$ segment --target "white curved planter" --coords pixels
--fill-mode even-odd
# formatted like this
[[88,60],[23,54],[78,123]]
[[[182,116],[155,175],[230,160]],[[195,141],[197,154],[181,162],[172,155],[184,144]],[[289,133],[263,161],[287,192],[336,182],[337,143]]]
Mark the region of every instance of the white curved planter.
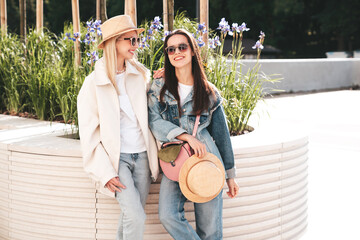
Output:
[[[107,239],[114,239],[120,210],[116,201],[97,192],[94,186],[83,171],[79,141],[62,137],[61,124],[33,126],[40,123],[30,123],[20,129],[1,130],[12,126],[0,114],[0,239],[54,240]],[[285,135],[281,132],[264,134],[256,131],[250,134],[232,138],[237,168],[237,181],[240,186],[240,195],[234,199],[229,199],[224,191],[223,223],[224,231],[224,239],[298,239],[305,231],[307,224],[307,162],[308,140],[306,136],[298,135]],[[147,219],[144,239],[171,239],[158,220],[158,195],[160,184],[152,183],[146,207]],[[192,203],[185,203],[186,216],[194,227],[194,216]]]

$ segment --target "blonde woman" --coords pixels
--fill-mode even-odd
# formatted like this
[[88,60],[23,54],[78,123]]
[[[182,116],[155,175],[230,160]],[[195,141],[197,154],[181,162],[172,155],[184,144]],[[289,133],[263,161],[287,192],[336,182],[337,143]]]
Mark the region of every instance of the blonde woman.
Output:
[[136,28],[129,16],[121,15],[109,19],[101,25],[103,40],[97,48],[103,49],[104,57],[97,61],[94,70],[85,80],[78,96],[78,110],[80,138],[83,157],[84,169],[95,182],[101,192],[115,198],[119,203],[121,210],[117,235],[116,239],[143,239],[145,216],[144,207],[149,190],[151,179],[155,180],[159,174],[156,143],[148,127],[147,99],[146,94],[149,78],[149,71],[134,58],[139,42],[139,35],[144,29]]

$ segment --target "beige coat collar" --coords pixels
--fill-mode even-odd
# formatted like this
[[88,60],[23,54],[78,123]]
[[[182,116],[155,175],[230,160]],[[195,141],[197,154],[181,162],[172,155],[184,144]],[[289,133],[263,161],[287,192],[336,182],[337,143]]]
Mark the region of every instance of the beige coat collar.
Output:
[[[98,85],[102,85],[111,84],[111,82],[107,75],[105,65],[105,60],[102,58],[101,58],[96,62],[95,67],[95,84]],[[125,62],[126,66],[126,75],[130,75],[132,74],[136,75],[141,74],[130,62],[126,60]]]

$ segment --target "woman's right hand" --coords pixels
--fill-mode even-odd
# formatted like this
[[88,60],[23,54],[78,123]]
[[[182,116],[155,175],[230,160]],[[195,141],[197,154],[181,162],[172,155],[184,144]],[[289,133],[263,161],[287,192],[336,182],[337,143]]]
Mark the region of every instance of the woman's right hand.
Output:
[[184,141],[188,142],[190,146],[193,150],[194,151],[194,155],[200,158],[204,157],[207,151],[206,150],[206,146],[200,141],[191,135],[186,133],[178,136],[177,138],[183,141]]
[[121,188],[123,189],[127,188],[120,182],[119,177],[115,177],[111,179],[105,184],[105,187],[109,189],[111,192],[115,193],[115,191],[121,192]]
[[154,75],[153,73],[153,78],[155,79],[159,78],[163,78],[165,74],[164,72],[164,68],[163,68],[153,71]]

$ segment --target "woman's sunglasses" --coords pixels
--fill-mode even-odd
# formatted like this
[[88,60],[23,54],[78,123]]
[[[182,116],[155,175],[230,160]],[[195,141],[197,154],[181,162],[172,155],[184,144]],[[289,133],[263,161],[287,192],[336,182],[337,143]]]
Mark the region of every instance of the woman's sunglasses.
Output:
[[173,46],[170,46],[165,49],[168,55],[172,55],[175,54],[177,48],[178,48],[180,52],[185,52],[188,48],[189,46],[187,44],[183,43],[181,45],[180,43],[177,47]]
[[130,37],[132,38],[128,38],[118,39],[119,40],[130,40],[131,45],[134,46],[136,45],[136,42],[139,46],[140,42],[140,38]]

